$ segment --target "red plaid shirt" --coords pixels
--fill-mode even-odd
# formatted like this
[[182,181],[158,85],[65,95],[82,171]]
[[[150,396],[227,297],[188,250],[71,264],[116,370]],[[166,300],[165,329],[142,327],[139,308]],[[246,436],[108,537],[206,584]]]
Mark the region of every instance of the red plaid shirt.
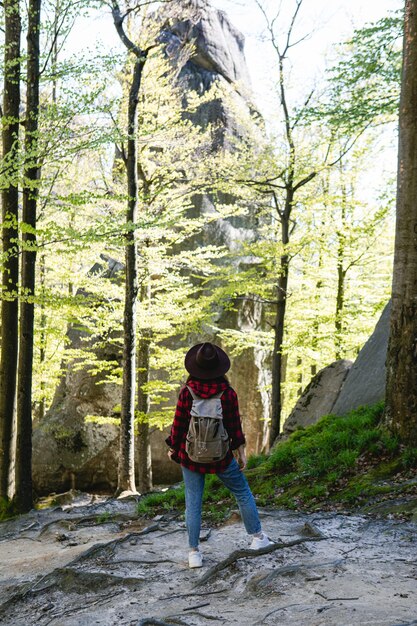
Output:
[[171,429],[171,434],[166,440],[167,445],[175,451],[170,458],[190,470],[201,473],[218,473],[224,471],[233,459],[232,451],[246,442],[242,429],[239,411],[237,395],[224,378],[214,379],[215,380],[204,381],[197,379],[190,379],[187,383],[197,395],[203,398],[208,398],[222,391],[221,401],[223,413],[223,422],[230,439],[230,448],[223,460],[211,463],[198,463],[191,461],[186,452],[185,448],[192,404],[192,396],[185,385],[181,390],[179,396],[174,419]]

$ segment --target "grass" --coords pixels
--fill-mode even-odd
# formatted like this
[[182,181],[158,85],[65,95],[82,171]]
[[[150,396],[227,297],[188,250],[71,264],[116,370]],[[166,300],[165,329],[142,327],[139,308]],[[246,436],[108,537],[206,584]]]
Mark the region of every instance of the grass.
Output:
[[0,498],[0,522],[11,518],[16,516],[17,514],[14,503],[8,499],[4,498]]
[[105,524],[112,521],[113,517],[114,517],[110,512],[106,511],[103,512],[97,516],[96,523],[99,524]]
[[[359,507],[364,501],[372,497],[383,497],[392,492],[404,492],[408,487],[383,484],[384,479],[409,471],[417,466],[417,449],[401,446],[399,440],[380,425],[384,405],[380,403],[374,406],[361,407],[342,417],[331,415],[322,418],[317,424],[296,431],[285,441],[279,442],[269,455],[258,455],[250,458],[246,475],[257,502],[260,506],[269,506],[308,510],[319,508]],[[203,504],[203,515],[219,523],[228,516],[231,508],[237,508],[234,499],[215,475],[207,475]],[[184,490],[180,489],[169,489],[164,493],[148,495],[139,504],[139,513],[146,514],[184,508]]]

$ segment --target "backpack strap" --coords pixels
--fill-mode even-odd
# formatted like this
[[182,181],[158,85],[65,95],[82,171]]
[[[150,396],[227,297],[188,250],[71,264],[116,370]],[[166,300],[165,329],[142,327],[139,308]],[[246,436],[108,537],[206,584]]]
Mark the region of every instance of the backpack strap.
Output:
[[198,397],[191,388],[187,385],[185,385],[188,390],[190,393],[193,399],[194,400],[195,400],[199,399],[199,395]]

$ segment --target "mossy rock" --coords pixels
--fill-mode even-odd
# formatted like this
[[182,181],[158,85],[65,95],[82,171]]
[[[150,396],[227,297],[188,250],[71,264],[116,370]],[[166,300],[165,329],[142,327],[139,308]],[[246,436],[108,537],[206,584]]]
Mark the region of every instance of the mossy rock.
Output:
[[417,496],[409,496],[411,497],[406,497],[382,501],[377,503],[369,504],[361,508],[361,512],[382,515],[382,516],[391,515],[399,516],[403,515],[409,517],[414,521],[417,521]]

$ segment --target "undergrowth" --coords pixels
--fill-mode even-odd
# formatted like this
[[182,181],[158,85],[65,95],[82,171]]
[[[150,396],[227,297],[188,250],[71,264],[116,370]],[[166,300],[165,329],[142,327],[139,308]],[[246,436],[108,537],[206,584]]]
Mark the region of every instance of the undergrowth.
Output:
[[[392,484],[388,486],[384,480],[417,467],[417,449],[403,447],[397,438],[388,432],[380,423],[383,411],[383,403],[372,406],[361,407],[342,417],[331,415],[324,417],[316,424],[296,431],[285,441],[279,442],[269,455],[250,456],[246,475],[259,506],[277,506],[295,509],[312,510],[319,508],[356,507],[371,496],[381,496],[395,489]],[[215,475],[207,475],[204,495],[203,514],[215,522],[220,522],[226,518],[232,508],[236,508],[236,504],[229,492]],[[180,487],[147,496],[139,502],[139,513],[144,514],[182,509],[185,505],[184,488]],[[407,486],[398,485],[396,492],[407,490]]]
[[8,499],[1,497],[0,500],[0,521],[4,521],[8,519],[17,515],[16,507],[12,501]]

